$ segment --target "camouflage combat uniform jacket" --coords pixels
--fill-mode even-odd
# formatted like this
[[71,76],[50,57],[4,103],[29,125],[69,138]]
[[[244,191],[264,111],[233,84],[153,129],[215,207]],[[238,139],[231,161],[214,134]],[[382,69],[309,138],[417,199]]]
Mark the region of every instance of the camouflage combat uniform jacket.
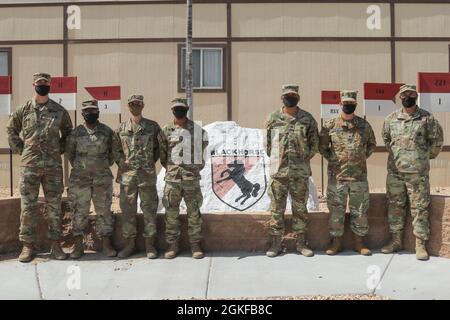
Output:
[[[271,160],[278,157],[276,163],[272,165],[272,169],[271,176],[276,178],[299,176],[308,178],[311,174],[310,160],[318,151],[318,145],[319,139],[318,134],[317,123],[311,114],[300,108],[294,118],[283,112],[283,108],[271,113],[266,121],[267,137],[267,142],[266,151]],[[277,135],[278,139],[279,150],[278,155],[272,154],[276,147]]]
[[159,124],[152,120],[142,118],[139,124],[134,124],[131,119],[121,124],[114,137],[114,146],[113,148],[115,160],[119,168],[119,173],[117,178],[118,182],[124,185],[133,184],[137,183],[140,186],[152,185],[156,183],[156,173],[155,164],[159,158],[159,145],[158,136],[161,130]]
[[319,151],[328,161],[328,174],[335,177],[338,181],[365,181],[367,178],[367,169],[366,160],[374,151],[376,147],[376,141],[373,130],[369,123],[362,118],[355,115],[351,121],[347,121],[340,117],[328,120],[322,129],[320,135]]
[[443,131],[441,126],[429,112],[421,108],[417,108],[416,112],[410,116],[399,109],[388,116],[385,120],[382,132],[384,142],[389,152],[388,163],[388,172],[395,173],[418,173],[427,174],[430,169],[429,159],[435,159],[442,149],[443,141]]
[[[189,180],[201,180],[200,171],[205,167],[205,160],[203,154],[208,144],[207,134],[205,130],[188,119],[186,124],[186,128],[181,128],[172,123],[165,126],[162,130],[160,137],[160,160],[162,165],[166,168],[165,181],[178,182]],[[185,154],[183,157],[183,143],[184,139],[190,139],[190,154],[189,159]],[[179,158],[174,160],[174,152],[178,152]]]
[[[14,152],[21,154],[22,158],[21,165],[24,167],[62,167],[61,155],[64,151],[67,136],[69,135],[73,127],[69,114],[62,106],[50,99],[45,105],[39,106],[34,99],[31,99],[13,113],[10,118],[7,125],[7,131],[9,139],[9,143]],[[23,140],[19,135],[22,131]]]

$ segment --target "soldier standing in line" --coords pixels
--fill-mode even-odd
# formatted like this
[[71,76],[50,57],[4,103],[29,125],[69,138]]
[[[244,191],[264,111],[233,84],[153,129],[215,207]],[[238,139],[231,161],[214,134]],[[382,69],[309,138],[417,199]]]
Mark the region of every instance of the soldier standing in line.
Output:
[[176,98],[171,101],[174,120],[163,128],[160,137],[160,155],[161,163],[166,170],[163,203],[166,211],[165,215],[166,227],[166,240],[168,244],[168,248],[165,253],[165,258],[170,259],[175,258],[179,251],[180,225],[179,216],[181,200],[184,198],[187,208],[188,228],[189,238],[191,245],[192,257],[196,259],[202,259],[204,254],[200,244],[202,223],[200,209],[203,199],[199,182],[201,178],[200,173],[206,163],[203,154],[208,144],[206,131],[187,117],[188,108],[186,99]]
[[269,195],[271,199],[271,209],[272,217],[270,221],[271,248],[265,253],[269,257],[275,257],[280,253],[282,248],[281,244],[285,229],[284,215],[288,193],[292,196],[292,229],[296,236],[296,250],[304,256],[311,257],[314,253],[307,245],[306,237],[308,214],[306,206],[309,192],[308,180],[311,175],[310,159],[318,152],[318,134],[317,123],[311,114],[297,106],[300,98],[298,85],[282,85],[282,98],[283,106],[269,115],[266,122],[267,136],[267,147],[266,151],[271,160],[271,182],[269,190]]
[[113,230],[113,217],[111,212],[113,179],[110,167],[114,162],[112,148],[113,130],[106,125],[98,121],[99,115],[98,101],[90,100],[82,103],[82,114],[85,122],[74,129],[67,139],[66,155],[72,166],[69,185],[69,197],[72,209],[72,233],[76,239],[70,258],[77,259],[84,255],[83,244],[83,233],[88,225],[88,218],[92,200],[97,218],[96,223],[96,230],[98,235],[102,240],[104,254],[109,257],[113,257],[117,255],[111,244],[111,237]]
[[347,200],[349,197],[350,223],[354,238],[354,250],[363,255],[371,255],[371,251],[364,245],[363,237],[368,234],[369,228],[367,213],[369,206],[369,188],[367,178],[367,168],[366,161],[376,148],[376,139],[372,128],[366,120],[354,114],[357,104],[357,91],[341,90],[341,112],[338,117],[327,121],[320,132],[319,151],[328,162],[328,174],[327,205],[330,213],[329,226],[330,234],[332,239],[331,244],[325,252],[329,255],[334,255],[343,250],[342,238],[344,233],[345,212],[347,207]]
[[9,144],[13,151],[21,155],[21,176],[20,180],[21,208],[20,230],[19,239],[23,244],[23,248],[19,258],[19,262],[30,262],[34,256],[34,243],[36,239],[36,231],[38,204],[39,189],[42,184],[45,200],[45,214],[48,224],[48,238],[52,240],[51,255],[58,260],[63,260],[68,257],[62,250],[60,242],[62,234],[62,211],[61,204],[63,189],[63,172],[61,155],[64,151],[67,137],[73,128],[70,117],[66,109],[48,97],[50,89],[51,75],[44,73],[35,73],[33,77],[33,85],[36,93],[33,98],[17,109],[11,116],[7,125]]
[[428,260],[429,256],[425,246],[430,234],[429,218],[430,192],[429,178],[430,160],[436,158],[442,149],[443,141],[443,130],[437,120],[427,111],[417,106],[417,91],[414,85],[405,84],[400,89],[400,97],[403,107],[388,115],[384,122],[382,133],[384,142],[389,153],[387,183],[388,217],[392,239],[382,250],[383,253],[392,253],[402,250],[403,230],[407,204],[409,204],[412,218],[413,232],[416,238],[416,256],[418,260]]
[[144,220],[144,233],[146,254],[149,259],[155,259],[158,255],[155,245],[156,237],[156,213],[158,205],[158,198],[156,186],[157,178],[155,164],[159,158],[159,147],[158,136],[161,129],[157,122],[143,117],[144,99],[142,95],[132,94],[128,99],[128,105],[131,115],[130,119],[120,124],[119,128],[114,136],[113,143],[114,157],[119,169],[117,179],[120,184],[120,206],[123,216],[122,234],[127,241],[126,246],[118,254],[118,258],[125,258],[134,253],[136,249],[135,240],[137,232],[136,228],[137,198],[140,197]]

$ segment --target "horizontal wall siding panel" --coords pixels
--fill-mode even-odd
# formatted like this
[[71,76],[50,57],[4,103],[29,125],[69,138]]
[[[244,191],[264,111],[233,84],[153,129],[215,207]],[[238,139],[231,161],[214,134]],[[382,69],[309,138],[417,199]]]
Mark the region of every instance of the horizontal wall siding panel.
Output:
[[0,41],[13,40],[48,40],[63,39],[63,11],[62,7],[37,7],[35,8],[0,8]]
[[233,36],[238,37],[315,37],[319,36],[330,37],[357,37],[377,37],[390,35],[390,13],[388,4],[376,4],[380,9],[381,17],[380,30],[369,30],[367,26],[367,19],[369,16],[366,12],[368,7],[372,4],[331,4],[305,3],[301,4],[287,3],[271,3],[269,4],[234,4],[232,7],[232,24]]
[[[108,6],[81,6],[81,30],[69,30],[69,37],[75,39],[121,38],[161,38],[184,37],[186,34],[186,9],[184,5],[172,5],[124,5],[116,6],[112,5]],[[226,4],[197,4],[193,6],[193,33],[194,37],[226,37]]]
[[450,37],[450,3],[446,4],[396,4],[396,35],[406,37]]

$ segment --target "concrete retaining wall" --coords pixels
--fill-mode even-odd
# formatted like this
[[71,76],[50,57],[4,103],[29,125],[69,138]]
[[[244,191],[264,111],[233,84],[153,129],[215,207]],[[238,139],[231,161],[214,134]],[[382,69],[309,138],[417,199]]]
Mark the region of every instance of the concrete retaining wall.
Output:
[[[265,251],[268,245],[266,224],[270,218],[270,213],[224,213],[222,214],[203,214],[204,226],[204,248],[208,251],[230,251],[234,250],[253,251]],[[430,214],[431,228],[431,238],[427,245],[429,250],[432,255],[450,258],[450,197],[440,196],[432,196],[432,202]],[[13,252],[19,250],[18,232],[20,221],[20,198],[15,198],[0,200],[0,253]],[[371,248],[378,249],[389,239],[385,195],[381,194],[372,194],[369,215],[370,231],[367,241]],[[329,241],[328,228],[328,213],[319,212],[310,214],[308,240],[312,248],[316,250],[324,250]],[[86,248],[96,250],[100,248],[99,241],[95,233],[95,214],[90,216],[90,226],[85,238]],[[39,220],[37,247],[41,250],[48,250],[50,244],[46,239],[46,223],[41,214]],[[414,252],[414,238],[412,233],[410,216],[408,216],[405,233],[405,250]],[[119,249],[125,244],[120,232],[122,215],[116,212],[115,217],[116,230],[114,234],[114,243]],[[67,205],[63,202],[63,210],[66,214],[64,221],[65,246],[69,246],[73,243],[70,234],[70,220],[68,216]],[[164,215],[158,215],[158,246],[161,250],[165,247],[163,229],[164,231]],[[183,237],[181,241],[181,248],[187,250],[189,246],[187,235],[186,215],[181,215]],[[290,235],[291,215],[287,213],[287,234],[285,238],[285,244],[290,251],[294,249],[294,241]],[[351,249],[351,232],[347,220],[345,235],[345,247]],[[142,234],[142,215],[138,214],[138,233]],[[138,236],[138,246],[143,249],[143,238]],[[39,208],[42,214],[43,203]]]

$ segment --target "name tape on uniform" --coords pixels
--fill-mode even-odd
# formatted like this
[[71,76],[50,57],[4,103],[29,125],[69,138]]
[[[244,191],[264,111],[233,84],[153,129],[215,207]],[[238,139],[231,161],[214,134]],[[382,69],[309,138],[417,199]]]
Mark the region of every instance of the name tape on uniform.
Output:
[[402,84],[394,83],[364,83],[364,115],[375,116],[380,116],[384,117],[395,111],[397,107],[394,102],[394,99],[400,88]]
[[10,76],[0,76],[0,115],[9,115],[11,112],[11,107],[12,87],[12,77]]
[[334,118],[338,116],[340,111],[340,91],[331,91],[327,90],[321,92],[321,118],[324,119],[330,119]]
[[450,73],[424,73],[420,72],[418,75],[418,82],[419,104],[420,107],[429,111],[434,112],[450,112]]
[[76,105],[77,83],[77,77],[52,77],[51,82],[51,90],[50,88],[49,98],[53,100],[68,110],[76,110]]
[[98,100],[98,105],[100,112],[108,114],[121,114],[121,103],[120,86],[105,86],[103,87],[87,87],[85,88],[94,99]]

